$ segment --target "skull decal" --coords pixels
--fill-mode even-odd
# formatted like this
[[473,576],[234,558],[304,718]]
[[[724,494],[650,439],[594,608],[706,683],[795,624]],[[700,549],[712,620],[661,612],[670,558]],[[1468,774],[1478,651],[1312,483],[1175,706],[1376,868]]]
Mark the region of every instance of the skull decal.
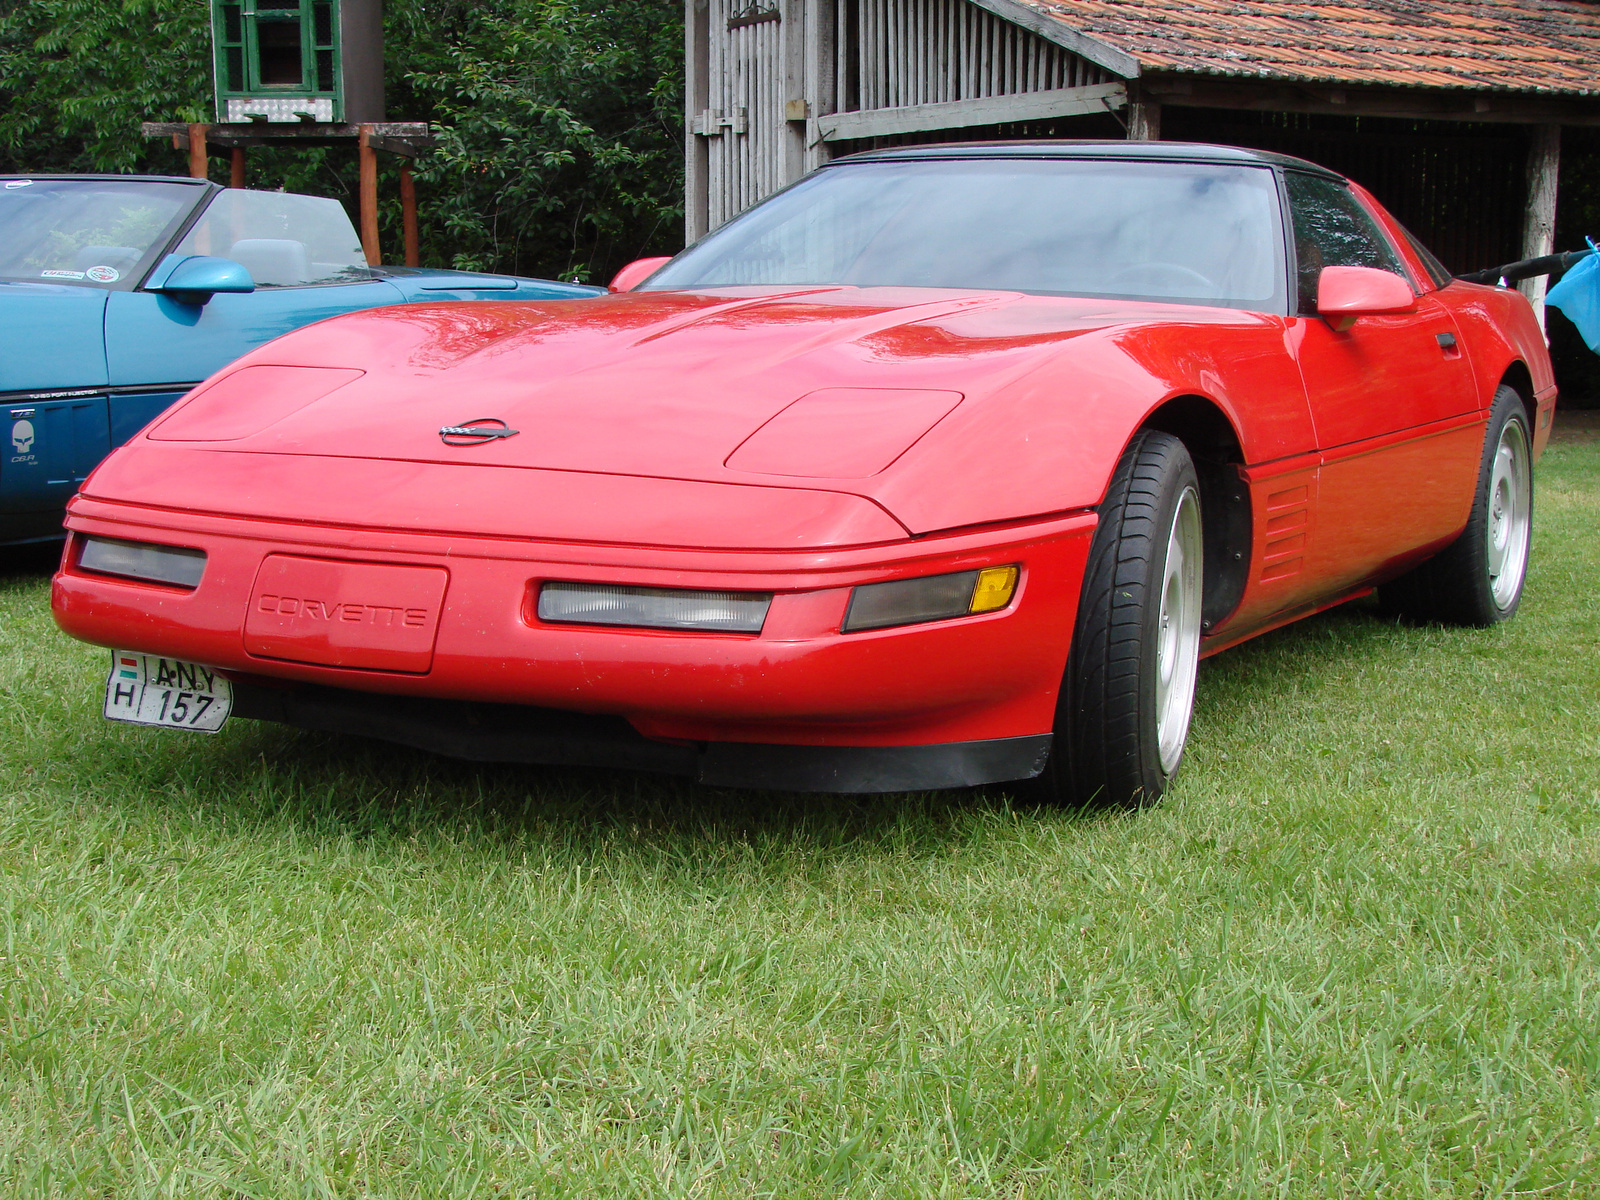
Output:
[[29,454],[35,438],[35,431],[31,422],[27,420],[18,420],[13,425],[11,436],[12,444],[19,455]]

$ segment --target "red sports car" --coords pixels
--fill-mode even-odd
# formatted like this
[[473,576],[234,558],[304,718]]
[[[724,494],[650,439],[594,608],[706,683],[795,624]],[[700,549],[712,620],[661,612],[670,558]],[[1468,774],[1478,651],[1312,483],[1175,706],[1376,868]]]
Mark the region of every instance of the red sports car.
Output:
[[1532,475],[1556,402],[1544,340],[1528,303],[1514,291],[1456,281],[1362,189],[1311,163],[1242,149],[1154,143],[1056,143],[907,147],[849,157],[819,170],[672,259],[633,264],[603,299],[393,307],[335,318],[270,342],[213,377],[107,460],[73,500],[53,608],[63,630],[114,650],[105,715],[169,728],[214,729],[231,715],[371,736],[471,759],[654,768],[726,785],[865,792],[1035,779],[1047,796],[1143,803],[1158,797],[1181,762],[1201,656],[1377,588],[1391,609],[1418,618],[1488,626],[1516,611],[1528,562]]

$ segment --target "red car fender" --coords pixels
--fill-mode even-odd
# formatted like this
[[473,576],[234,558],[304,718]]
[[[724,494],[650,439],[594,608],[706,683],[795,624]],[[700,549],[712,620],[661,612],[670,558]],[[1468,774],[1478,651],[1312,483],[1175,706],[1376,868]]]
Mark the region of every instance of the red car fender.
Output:
[[[1315,439],[1300,377],[1285,346],[1286,324],[1283,318],[1226,310],[1190,310],[1183,324],[1105,329],[1075,339],[1072,353],[1048,362],[988,396],[966,402],[937,425],[865,492],[918,534],[975,524],[1094,507],[1103,500],[1116,464],[1132,437],[1167,403],[1181,397],[1196,397],[1216,410],[1232,430],[1245,462],[1269,461],[1313,450]],[[1215,354],[1202,326],[1229,325],[1229,355]]]

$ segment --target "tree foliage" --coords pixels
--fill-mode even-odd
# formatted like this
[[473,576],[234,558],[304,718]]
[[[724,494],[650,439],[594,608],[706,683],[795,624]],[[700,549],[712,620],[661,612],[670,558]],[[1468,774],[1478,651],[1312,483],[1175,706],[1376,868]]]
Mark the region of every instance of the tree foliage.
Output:
[[[439,138],[435,149],[417,162],[424,263],[598,280],[632,258],[681,246],[682,24],[677,0],[388,0],[385,17],[389,117],[431,122]],[[212,108],[207,0],[0,0],[0,170],[185,173],[187,159],[169,143],[142,139],[140,121],[209,121]],[[353,149],[251,150],[247,185],[333,195],[353,204],[357,168]],[[387,260],[399,258],[398,161],[383,155],[381,219]],[[224,178],[224,165],[213,160],[213,177]]]
[[0,0],[0,162],[8,169],[122,172],[158,168],[171,171],[170,154],[157,163],[137,131],[140,120],[209,120],[209,38],[205,0]]

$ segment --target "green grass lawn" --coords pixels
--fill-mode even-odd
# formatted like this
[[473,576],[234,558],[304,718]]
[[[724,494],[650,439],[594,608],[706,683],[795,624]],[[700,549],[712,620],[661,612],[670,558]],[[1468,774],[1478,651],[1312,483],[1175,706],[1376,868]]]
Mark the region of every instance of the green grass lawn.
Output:
[[866,798],[742,794],[627,774],[472,767],[378,745],[236,722],[215,739],[110,726],[97,715],[107,656],[54,631],[44,567],[12,567],[0,586],[0,1196],[1029,1196],[1600,1196],[1600,441],[1554,446],[1541,465],[1533,575],[1520,617],[1489,632],[1397,627],[1358,604],[1268,636],[1204,664],[1188,763],[1165,803],[1139,815],[1075,814],[1015,805],[1004,791]]

